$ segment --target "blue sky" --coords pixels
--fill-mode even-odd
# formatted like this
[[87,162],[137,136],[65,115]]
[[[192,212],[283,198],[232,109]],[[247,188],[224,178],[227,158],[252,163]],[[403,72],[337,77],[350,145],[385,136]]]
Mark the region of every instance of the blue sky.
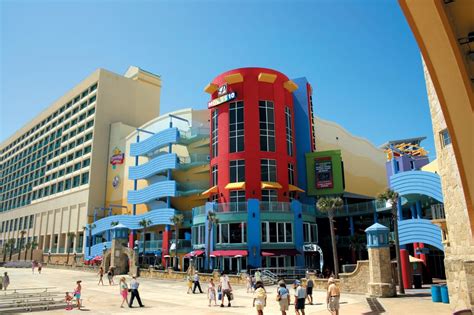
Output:
[[376,145],[392,139],[427,135],[425,146],[433,157],[435,153],[428,105],[419,49],[396,0],[220,1],[42,1],[2,0],[0,4],[1,45],[0,50],[0,142],[5,139],[97,68],[101,67],[122,74],[132,64],[162,76],[163,84],[161,106],[162,113],[184,107],[205,108],[208,97],[202,88],[221,72],[235,68],[247,66],[269,67],[280,71],[292,78],[306,76],[313,86],[315,112],[319,117],[339,123],[352,133],[368,139]]

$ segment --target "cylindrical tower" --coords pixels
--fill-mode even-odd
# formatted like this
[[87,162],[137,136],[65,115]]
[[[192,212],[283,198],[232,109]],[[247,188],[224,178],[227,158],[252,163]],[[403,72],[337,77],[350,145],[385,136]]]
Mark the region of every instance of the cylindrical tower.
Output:
[[240,68],[220,74],[204,89],[212,96],[208,105],[210,113],[211,137],[210,141],[211,159],[211,178],[212,194],[209,199],[220,203],[243,202],[251,198],[267,201],[290,201],[295,195],[294,186],[297,182],[293,100],[292,93],[298,86],[285,75],[275,70],[263,68]]

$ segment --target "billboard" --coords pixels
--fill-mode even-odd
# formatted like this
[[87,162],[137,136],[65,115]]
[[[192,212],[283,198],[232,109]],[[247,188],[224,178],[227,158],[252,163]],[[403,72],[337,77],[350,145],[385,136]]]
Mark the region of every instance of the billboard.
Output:
[[329,157],[321,157],[315,158],[315,170],[316,188],[319,189],[333,188],[334,186],[333,175],[332,158],[328,156]]

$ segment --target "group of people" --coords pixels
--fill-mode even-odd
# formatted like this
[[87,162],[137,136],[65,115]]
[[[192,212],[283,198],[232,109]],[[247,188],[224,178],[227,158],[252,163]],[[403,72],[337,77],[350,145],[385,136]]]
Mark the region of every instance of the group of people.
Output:
[[[115,285],[114,281],[115,271],[113,267],[109,267],[107,274],[108,282],[109,280],[109,285]],[[103,281],[103,277],[105,273],[104,268],[101,266],[100,266],[98,274],[99,276],[99,280],[98,285],[102,283],[102,285],[104,285]]]
[[32,272],[34,275],[36,267],[38,269],[38,273],[41,274],[42,268],[42,263],[40,262],[35,261],[37,260],[33,260],[32,263]]

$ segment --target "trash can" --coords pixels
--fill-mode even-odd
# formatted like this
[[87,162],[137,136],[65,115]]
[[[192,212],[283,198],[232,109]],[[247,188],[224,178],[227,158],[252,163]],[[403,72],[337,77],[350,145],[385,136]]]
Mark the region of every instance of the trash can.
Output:
[[421,289],[422,287],[422,275],[418,274],[414,274],[413,277],[413,284],[415,289]]
[[449,300],[448,289],[447,285],[441,285],[440,288],[441,299],[442,303],[444,303],[449,304]]
[[441,302],[441,290],[439,285],[432,285],[431,288],[432,301],[435,302]]

